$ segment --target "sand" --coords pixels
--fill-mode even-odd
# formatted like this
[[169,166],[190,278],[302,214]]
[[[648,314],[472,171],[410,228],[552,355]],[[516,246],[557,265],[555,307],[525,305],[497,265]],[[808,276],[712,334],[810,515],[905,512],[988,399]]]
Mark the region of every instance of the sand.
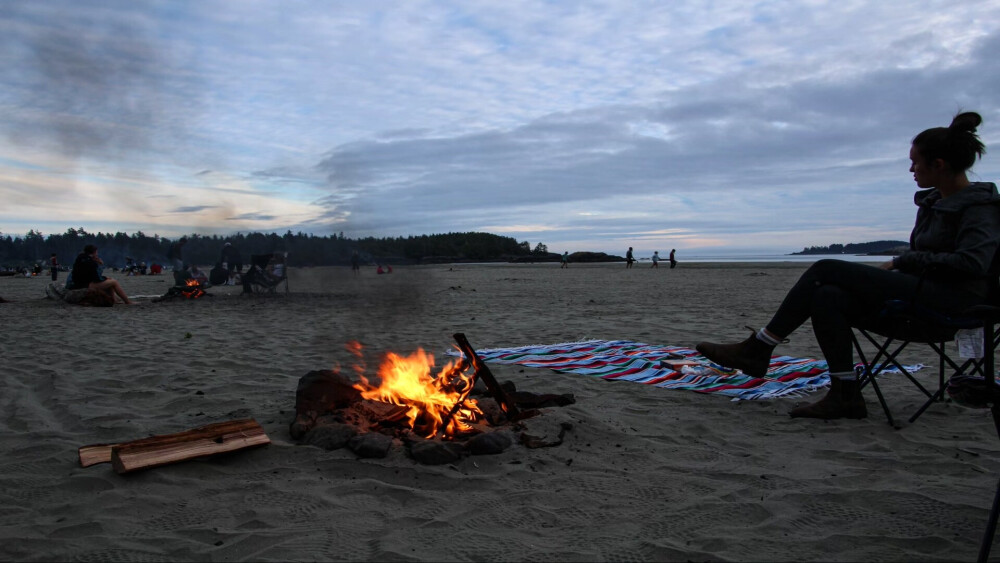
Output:
[[[516,445],[499,455],[469,457],[453,465],[419,466],[398,449],[384,459],[357,460],[350,452],[295,445],[288,435],[297,380],[308,371],[353,363],[343,344],[356,339],[364,345],[373,366],[383,352],[432,351],[442,363],[457,331],[481,348],[607,338],[692,347],[703,338],[743,339],[743,325],[762,326],[805,264],[682,264],[674,271],[641,263],[629,271],[621,265],[472,265],[399,267],[389,276],[367,269],[357,278],[346,268],[291,269],[290,294],[263,298],[240,296],[238,287],[216,287],[201,301],[150,302],[170,285],[169,275],[118,278],[140,305],[107,309],[70,306],[43,299],[48,278],[0,278],[2,337],[0,420],[0,559],[34,561],[240,561],[244,560],[581,561],[585,560],[882,561],[974,560],[1000,468],[997,437],[989,412],[938,403],[912,425],[904,420],[923,400],[903,378],[888,376],[882,382],[902,428],[891,428],[868,390],[869,418],[858,421],[791,420],[786,411],[802,399],[734,402],[722,397],[513,366],[493,366],[494,375],[527,391],[575,394],[577,403],[542,415],[574,424],[561,447],[534,449]],[[118,476],[108,464],[79,468],[76,448],[86,444],[125,441],[245,416],[259,420],[274,443],[263,448]],[[808,325],[778,351],[815,358],[819,353]],[[932,359],[921,352],[905,357],[909,362]]]

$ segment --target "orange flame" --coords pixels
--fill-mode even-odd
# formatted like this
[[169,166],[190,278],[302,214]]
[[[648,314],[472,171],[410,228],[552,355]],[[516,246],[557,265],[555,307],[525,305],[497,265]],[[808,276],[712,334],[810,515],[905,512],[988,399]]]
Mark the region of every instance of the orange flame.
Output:
[[201,289],[201,283],[196,279],[190,278],[184,281],[186,285],[189,289],[180,291],[189,299],[196,299],[206,294],[206,292]]
[[[433,356],[419,348],[409,356],[402,356],[391,352],[387,353],[378,371],[382,383],[376,388],[361,374],[361,383],[354,385],[360,391],[363,398],[408,407],[406,417],[410,427],[428,438],[435,436],[440,432],[449,437],[473,429],[468,424],[482,419],[483,414],[474,399],[465,398],[474,383],[471,377],[462,372],[460,365],[450,361],[434,376],[430,373],[435,364]],[[360,343],[356,349],[360,354]]]

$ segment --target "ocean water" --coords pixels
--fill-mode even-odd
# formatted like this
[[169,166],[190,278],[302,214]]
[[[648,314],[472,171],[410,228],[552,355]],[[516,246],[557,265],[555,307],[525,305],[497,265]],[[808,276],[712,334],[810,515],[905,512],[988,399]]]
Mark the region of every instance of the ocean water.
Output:
[[889,260],[891,256],[879,256],[846,254],[812,255],[746,254],[718,255],[699,255],[693,254],[689,256],[678,256],[678,261],[691,262],[786,262],[811,263],[823,259],[837,259],[846,261],[857,262],[880,263]]

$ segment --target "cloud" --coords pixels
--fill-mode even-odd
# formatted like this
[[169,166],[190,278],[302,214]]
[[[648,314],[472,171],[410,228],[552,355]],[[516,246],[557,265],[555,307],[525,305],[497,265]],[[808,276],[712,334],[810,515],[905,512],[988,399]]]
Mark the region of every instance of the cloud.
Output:
[[202,206],[187,206],[175,208],[167,212],[171,213],[195,213],[216,208],[216,206],[210,206],[204,205]]
[[[65,215],[72,227],[86,220],[176,234],[192,229],[291,230],[373,237],[484,229],[572,250],[620,251],[624,245],[783,248],[905,235],[912,223],[906,151],[911,136],[923,128],[945,124],[959,107],[984,113],[984,140],[995,145],[999,114],[1000,5],[993,3],[803,2],[688,1],[608,5],[586,1],[476,3],[416,0],[387,9],[376,4],[245,0],[237,10],[224,1],[160,4],[74,0],[0,2],[0,105],[6,113],[1,125],[0,220],[8,230]],[[976,168],[981,178],[993,179],[1000,170],[992,153]]]
[[[331,195],[319,201],[360,231],[440,230],[491,229],[546,220],[546,228],[502,229],[522,236],[571,237],[590,230],[614,238],[660,236],[664,219],[688,233],[701,233],[735,242],[737,237],[750,232],[794,233],[812,230],[829,237],[838,227],[860,221],[854,214],[865,200],[888,209],[870,232],[889,230],[903,237],[911,226],[913,210],[903,189],[884,197],[887,186],[908,184],[907,143],[920,129],[947,124],[957,108],[982,109],[996,119],[1000,93],[995,53],[1000,44],[1000,33],[980,39],[962,63],[938,68],[881,68],[850,76],[770,86],[752,86],[752,73],[735,74],[670,92],[649,103],[608,105],[545,115],[517,127],[445,136],[409,131],[334,147],[317,167],[328,175]],[[826,229],[818,229],[832,214],[840,213]],[[942,84],[961,84],[961,89],[940,88]],[[586,210],[605,216],[582,215]]]

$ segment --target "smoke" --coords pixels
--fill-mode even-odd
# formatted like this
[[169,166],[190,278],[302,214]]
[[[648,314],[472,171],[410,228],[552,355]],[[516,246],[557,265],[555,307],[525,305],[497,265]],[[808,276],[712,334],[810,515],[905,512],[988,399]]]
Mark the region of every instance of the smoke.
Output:
[[7,61],[3,72],[6,94],[16,109],[4,127],[10,141],[54,146],[67,158],[91,157],[109,161],[137,157],[169,146],[186,135],[185,118],[197,105],[187,98],[182,103],[170,94],[177,89],[176,79],[189,80],[169,51],[157,48],[154,41],[156,20],[143,17],[127,4],[72,11],[56,2],[14,3],[2,4],[0,19],[6,20],[3,46]]

